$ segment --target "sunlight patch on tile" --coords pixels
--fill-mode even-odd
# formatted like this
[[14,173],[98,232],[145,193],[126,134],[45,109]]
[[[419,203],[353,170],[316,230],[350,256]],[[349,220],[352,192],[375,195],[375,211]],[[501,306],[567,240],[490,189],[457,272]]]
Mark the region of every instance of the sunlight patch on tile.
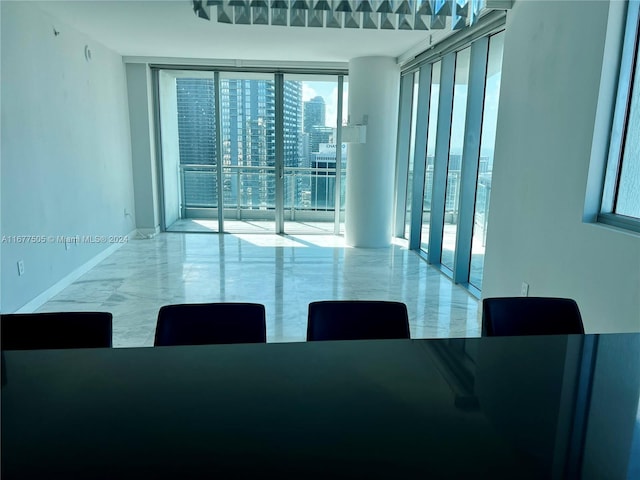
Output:
[[304,235],[300,234],[298,235],[288,235],[289,238],[293,238],[297,239],[301,242],[315,246],[319,247],[330,248],[342,247],[343,248],[353,248],[345,244],[344,237],[337,236],[333,235]]
[[263,247],[308,247],[303,243],[298,242],[289,237],[271,234],[261,235],[263,234],[231,234],[231,235],[256,246]]

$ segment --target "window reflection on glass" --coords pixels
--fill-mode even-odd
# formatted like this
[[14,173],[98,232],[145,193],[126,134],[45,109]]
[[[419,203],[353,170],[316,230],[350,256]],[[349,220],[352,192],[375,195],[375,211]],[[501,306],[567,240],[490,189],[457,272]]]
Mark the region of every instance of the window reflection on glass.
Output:
[[441,62],[439,61],[432,65],[429,109],[427,139],[427,154],[425,174],[421,236],[421,250],[427,253],[428,249],[430,220],[431,214],[431,206],[433,183],[433,177],[437,128],[440,85]]
[[485,94],[479,164],[478,175],[476,187],[476,194],[469,282],[478,289],[482,288],[483,269],[487,226],[490,200],[493,162],[499,98],[503,49],[504,45],[504,31],[490,38],[485,89]]
[[465,127],[470,57],[470,46],[456,54],[456,61],[451,131],[447,169],[447,178],[441,260],[441,264],[453,271],[458,216],[459,212],[460,178]]

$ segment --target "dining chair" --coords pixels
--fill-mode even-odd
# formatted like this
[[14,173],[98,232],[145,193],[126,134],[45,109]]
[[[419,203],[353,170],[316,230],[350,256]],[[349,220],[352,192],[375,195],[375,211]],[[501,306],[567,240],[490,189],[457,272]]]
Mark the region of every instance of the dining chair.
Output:
[[501,297],[497,298],[485,298],[482,302],[482,336],[546,335],[561,334],[584,334],[584,328],[580,312],[577,304],[573,299],[546,297]]
[[0,315],[0,328],[1,350],[65,349],[74,348],[108,348],[112,346],[112,314],[108,312],[55,312],[53,313],[41,313],[7,314]]
[[251,343],[266,343],[266,331],[265,308],[263,304],[223,302],[222,303],[182,304],[166,305],[160,308],[157,319],[154,346],[191,345]]
[[333,300],[331,301],[319,301],[310,303],[308,309],[307,341],[338,340],[393,339],[406,339],[410,338],[407,308],[403,302],[363,300]]

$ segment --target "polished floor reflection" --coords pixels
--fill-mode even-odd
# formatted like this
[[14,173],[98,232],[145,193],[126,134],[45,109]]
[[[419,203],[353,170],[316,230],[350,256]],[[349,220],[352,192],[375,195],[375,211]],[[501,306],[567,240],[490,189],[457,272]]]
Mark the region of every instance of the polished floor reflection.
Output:
[[151,239],[132,240],[41,307],[38,311],[100,310],[113,312],[113,347],[152,346],[158,309],[164,304],[229,301],[242,301],[264,303],[267,315],[267,342],[305,341],[307,308],[311,301],[331,299],[372,299],[401,301],[407,303],[412,338],[473,337],[480,335],[479,308],[477,300],[400,243],[381,249],[347,248],[342,236],[314,235],[163,233]]

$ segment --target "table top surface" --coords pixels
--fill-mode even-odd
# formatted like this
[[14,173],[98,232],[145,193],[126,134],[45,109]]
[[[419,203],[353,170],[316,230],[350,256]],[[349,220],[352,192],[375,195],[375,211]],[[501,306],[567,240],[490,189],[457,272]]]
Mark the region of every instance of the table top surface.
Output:
[[614,334],[463,339],[352,341],[139,348],[20,351],[3,351],[1,456],[3,478],[97,478],[162,477],[195,478],[216,476],[245,478],[249,475],[292,477],[311,476],[385,478],[443,477],[542,478],[632,478],[638,471],[640,432],[638,413],[640,393],[640,334]]

